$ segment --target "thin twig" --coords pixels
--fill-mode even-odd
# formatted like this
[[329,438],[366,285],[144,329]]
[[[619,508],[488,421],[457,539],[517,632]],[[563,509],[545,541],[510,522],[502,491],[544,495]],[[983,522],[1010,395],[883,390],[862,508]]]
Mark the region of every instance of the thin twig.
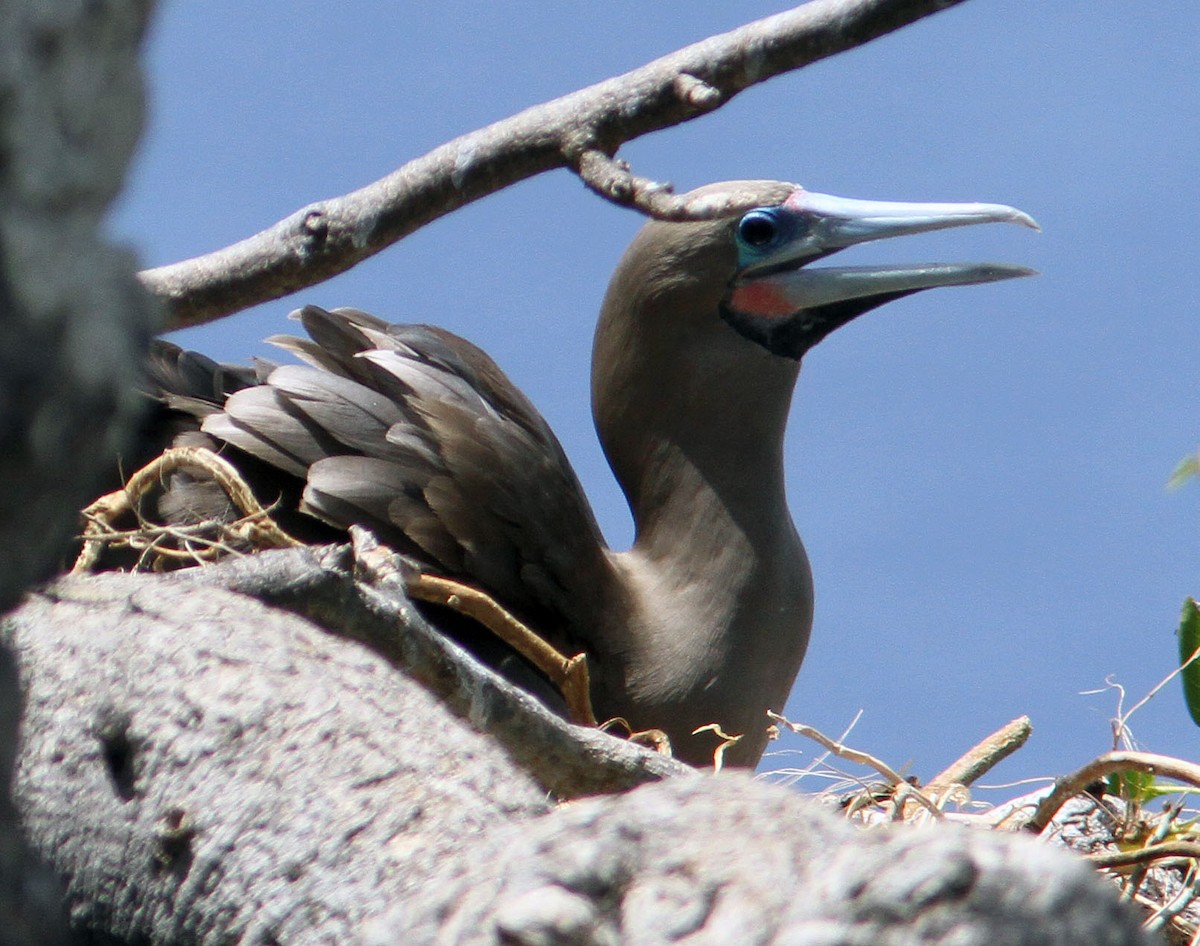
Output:
[[935,820],[944,819],[944,813],[940,804],[946,799],[929,796],[928,792],[906,781],[895,786],[895,792],[891,800],[892,811],[891,820],[898,822],[910,821],[917,814],[916,807],[924,808]]
[[1114,868],[1142,864],[1166,858],[1187,858],[1200,861],[1200,843],[1194,841],[1177,840],[1163,842],[1129,850],[1086,855],[1085,859],[1097,868]]
[[1173,922],[1200,894],[1200,872],[1197,868],[1197,863],[1193,859],[1180,889],[1169,902],[1159,907],[1155,913],[1145,921],[1144,928],[1149,932],[1156,932],[1168,923]]
[[[1173,805],[1167,804],[1163,816],[1159,819],[1152,834],[1146,841],[1145,847],[1151,847],[1165,841],[1168,835],[1174,827],[1182,810],[1182,804]],[[1143,864],[1135,867],[1126,879],[1122,886],[1122,899],[1131,899],[1138,893],[1141,885],[1148,871],[1147,865]]]
[[793,732],[817,742],[831,752],[848,761],[874,769],[878,772],[894,787],[907,782],[902,776],[881,760],[869,754],[834,741],[816,729],[805,724],[795,723],[776,713],[768,711],[768,717],[774,721],[785,726]]
[[145,271],[139,278],[168,308],[166,329],[197,325],[312,286],[346,270],[441,216],[509,185],[554,168],[571,167],[597,192],[620,204],[668,219],[688,219],[732,212],[732,207],[709,201],[690,203],[670,195],[669,186],[632,175],[612,158],[622,143],[713,111],[750,86],[855,47],[963,0],[815,0],[799,7],[693,44],[633,71],[533,108],[444,144],[358,191],[306,206],[261,233],[204,256]]
[[[198,538],[185,526],[146,526],[140,512],[140,503],[145,496],[165,483],[168,476],[176,472],[187,470],[209,476],[217,483],[243,515],[237,522],[220,524],[222,535],[243,539],[258,547],[282,548],[301,544],[277,525],[232,464],[212,451],[198,447],[177,447],[168,449],[132,475],[122,488],[99,498],[83,510],[85,525],[82,548],[71,572],[76,574],[88,572],[95,567],[104,549],[119,540],[134,548],[133,536],[143,536],[147,549],[166,536],[179,537],[185,541]],[[141,528],[131,532],[121,532],[115,528],[115,523],[130,513],[136,514]],[[196,558],[199,553],[189,550],[173,552],[177,557]],[[168,550],[157,546],[155,553],[160,556],[170,554]],[[209,524],[201,523],[194,528],[205,529]]]
[[1188,659],[1175,668],[1146,693],[1143,697],[1126,712],[1120,715],[1116,721],[1122,731],[1128,731],[1128,721],[1139,709],[1145,705],[1176,677],[1180,675],[1190,666],[1200,658],[1200,648],[1197,648]]

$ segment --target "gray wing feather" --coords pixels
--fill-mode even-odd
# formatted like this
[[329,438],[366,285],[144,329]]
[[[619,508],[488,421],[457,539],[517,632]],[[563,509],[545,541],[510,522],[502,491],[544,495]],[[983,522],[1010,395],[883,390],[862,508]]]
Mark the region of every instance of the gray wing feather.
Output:
[[306,477],[303,510],[335,526],[365,525],[391,544],[451,576],[470,578],[529,619],[561,625],[570,621],[575,590],[607,566],[600,533],[564,452],[542,417],[481,350],[444,330],[422,325],[395,326],[356,310],[325,310],[309,306],[297,315],[312,338],[275,340],[310,365],[277,367],[263,384],[230,395],[224,412],[205,419],[204,430],[291,474]]
[[327,432],[292,408],[285,396],[268,384],[247,388],[237,392],[226,400],[223,413],[213,414],[205,418],[201,425],[202,431],[226,441],[252,455],[295,476],[303,477],[308,467],[322,457],[338,451],[338,441]]

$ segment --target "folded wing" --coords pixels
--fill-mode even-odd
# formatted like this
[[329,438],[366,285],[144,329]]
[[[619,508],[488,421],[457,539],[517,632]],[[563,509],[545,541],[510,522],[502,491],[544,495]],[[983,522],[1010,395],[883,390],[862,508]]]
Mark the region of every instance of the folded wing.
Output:
[[447,331],[424,325],[393,325],[354,309],[325,310],[310,305],[297,314],[309,338],[277,337],[270,340],[307,364],[235,371],[208,362],[177,387],[203,395],[168,394],[168,403],[202,419],[202,432],[303,483],[302,510],[332,526],[364,525],[393,547],[420,560],[439,573],[479,584],[528,621],[560,627],[571,624],[579,601],[596,599],[577,590],[602,580],[608,567],[600,533],[564,452],[541,415],[481,350]]

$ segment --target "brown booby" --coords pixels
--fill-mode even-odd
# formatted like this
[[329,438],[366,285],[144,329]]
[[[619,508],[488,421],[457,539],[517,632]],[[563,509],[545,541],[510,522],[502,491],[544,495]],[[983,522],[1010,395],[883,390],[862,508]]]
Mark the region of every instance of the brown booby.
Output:
[[860,242],[991,221],[1037,226],[1024,212],[996,204],[925,204],[850,200],[812,193],[787,182],[744,181],[713,185],[691,194],[753,208],[705,222],[648,222],[617,266],[601,310],[592,363],[593,411],[599,438],[632,510],[637,536],[628,552],[608,549],[562,448],[542,417],[484,352],[442,328],[391,324],[357,310],[305,308],[296,314],[310,337],[271,339],[307,363],[242,374],[174,349],[159,349],[159,373],[168,406],[203,418],[202,430],[238,456],[282,474],[307,515],[340,529],[358,524],[436,573],[477,585],[567,653],[587,652],[597,715],[667,732],[677,756],[693,763],[710,763],[714,741],[691,733],[711,722],[743,737],[724,756],[727,764],[754,766],[767,743],[767,709],[781,711],[805,654],[813,613],[812,573],[785,498],[782,438],[803,355],[829,333],[880,304],[926,289],[1029,276],[1031,269],[998,264],[813,267],[814,262]]

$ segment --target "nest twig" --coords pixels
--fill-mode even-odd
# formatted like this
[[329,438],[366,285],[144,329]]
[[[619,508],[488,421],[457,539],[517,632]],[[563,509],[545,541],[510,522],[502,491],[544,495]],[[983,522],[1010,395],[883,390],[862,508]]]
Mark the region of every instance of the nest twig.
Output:
[[[1120,885],[1123,897],[1136,903],[1146,912],[1146,928],[1163,931],[1171,944],[1200,944],[1200,819],[1193,810],[1185,820],[1183,802],[1166,806],[1162,814],[1148,814],[1142,804],[1147,798],[1179,791],[1182,795],[1200,788],[1200,765],[1165,756],[1133,751],[1108,752],[1044,789],[980,812],[957,811],[970,799],[968,788],[997,763],[1023,745],[1032,730],[1028,719],[1022,716],[987,737],[923,786],[878,758],[846,744],[846,735],[834,740],[813,728],[769,713],[776,723],[819,743],[829,754],[880,773],[885,782],[872,784],[848,775],[861,789],[846,797],[840,787],[824,794],[836,796],[846,817],[863,824],[902,820],[910,823],[932,817],[952,819],[981,829],[1030,832],[1080,853],[1090,864]],[[1138,796],[1138,777],[1184,783],[1180,788],[1154,781]],[[794,777],[825,774],[822,758]]]
[[[267,548],[282,548],[302,544],[276,524],[269,509],[262,506],[233,465],[211,450],[195,447],[169,448],[131,476],[122,488],[101,497],[84,509],[83,545],[71,571],[74,575],[95,570],[106,550],[128,550],[137,554],[134,569],[158,571],[187,564],[200,564],[243,551]],[[160,524],[149,521],[142,513],[142,502],[155,491],[164,488],[169,476],[182,472],[208,476],[223,489],[242,516],[230,522],[207,520],[185,524]],[[124,529],[118,524],[132,516],[137,525]]]

